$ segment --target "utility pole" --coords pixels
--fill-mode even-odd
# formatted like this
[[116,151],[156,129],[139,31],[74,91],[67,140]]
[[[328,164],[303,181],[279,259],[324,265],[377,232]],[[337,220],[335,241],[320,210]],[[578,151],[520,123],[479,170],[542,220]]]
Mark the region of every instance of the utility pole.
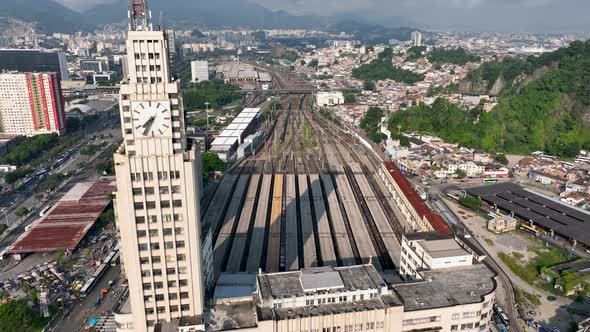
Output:
[[206,102],[204,103],[206,107],[206,122],[207,124],[206,131],[209,132],[209,110],[208,108],[210,104],[209,102]]

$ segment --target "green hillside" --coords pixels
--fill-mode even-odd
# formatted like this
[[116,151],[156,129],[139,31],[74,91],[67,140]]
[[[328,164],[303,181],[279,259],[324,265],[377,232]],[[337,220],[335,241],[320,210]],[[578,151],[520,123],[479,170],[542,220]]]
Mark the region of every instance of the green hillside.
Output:
[[489,151],[500,151],[523,154],[538,150],[564,157],[575,157],[581,148],[590,149],[590,42],[582,42],[578,41],[563,49],[537,57],[531,57],[525,60],[511,60],[500,63],[491,63],[478,70],[480,75],[492,80],[502,77],[509,82],[522,75],[532,74],[536,69],[547,68],[540,77],[520,86],[508,85],[502,90],[499,104],[493,111],[486,113],[477,110],[466,111],[443,100],[437,100],[432,106],[420,105],[395,113],[390,120],[390,128],[395,131],[399,123],[404,131],[424,131],[439,135],[447,141],[461,144],[465,146],[482,148]]

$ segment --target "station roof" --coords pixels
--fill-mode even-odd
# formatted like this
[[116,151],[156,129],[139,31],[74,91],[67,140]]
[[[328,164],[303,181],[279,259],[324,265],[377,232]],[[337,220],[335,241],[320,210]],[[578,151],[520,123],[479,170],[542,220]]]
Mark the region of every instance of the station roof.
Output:
[[229,124],[211,144],[214,146],[233,146],[238,140],[242,134],[249,129],[251,125],[253,120],[257,117],[260,112],[260,108],[246,108]]
[[553,230],[557,233],[563,236],[571,239],[575,239],[584,244],[590,247],[590,212],[567,205],[543,195],[523,188],[515,184],[509,183],[500,183],[498,184],[467,189],[468,194],[480,198],[484,201],[505,211],[513,213],[518,217],[527,221],[531,221],[535,224],[544,228]]
[[440,233],[448,235],[452,235],[452,231],[442,218],[441,216],[436,213],[431,211],[412,187],[412,186],[393,162],[386,162],[385,165],[394,180],[400,188],[412,206],[416,211],[420,217],[425,218],[430,223],[434,230]]
[[8,253],[50,252],[60,250],[73,250],[83,238],[103,211],[109,204],[111,200],[109,196],[115,189],[115,182],[85,182],[77,184],[67,193],[42,217],[31,225],[30,229],[21,235],[8,249]]

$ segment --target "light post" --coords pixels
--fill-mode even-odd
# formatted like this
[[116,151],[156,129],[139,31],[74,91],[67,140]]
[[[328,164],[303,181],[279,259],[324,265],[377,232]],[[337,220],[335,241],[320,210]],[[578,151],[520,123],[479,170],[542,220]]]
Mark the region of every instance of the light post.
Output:
[[7,209],[6,208],[2,208],[1,210],[0,208],[0,213],[1,211],[4,215],[5,223],[8,227],[7,213]]
[[206,102],[204,103],[206,107],[206,120],[207,126],[206,130],[208,133],[209,129],[209,110],[208,108],[210,104],[209,102]]

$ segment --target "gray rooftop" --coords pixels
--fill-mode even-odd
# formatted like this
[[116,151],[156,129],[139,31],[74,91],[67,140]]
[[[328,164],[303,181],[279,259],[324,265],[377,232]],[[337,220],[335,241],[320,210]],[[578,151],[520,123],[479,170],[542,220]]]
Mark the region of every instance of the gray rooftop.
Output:
[[505,211],[512,212],[518,217],[527,221],[533,221],[533,223],[547,229],[551,229],[563,236],[572,239],[577,239],[581,244],[590,245],[590,212],[585,210],[564,204],[557,200],[539,193],[521,187],[512,183],[500,183],[498,184],[467,189],[468,194],[479,198],[491,205],[495,205],[499,208]]
[[274,298],[282,298],[298,296],[302,296],[307,293],[321,291],[346,291],[376,289],[387,286],[385,282],[372,265],[358,265],[360,266],[340,267],[328,267],[305,269],[299,271],[279,273],[262,274],[258,276],[259,289],[260,295],[263,300]]
[[343,302],[331,304],[323,304],[319,306],[312,306],[293,308],[272,309],[264,308],[260,308],[259,316],[260,320],[272,320],[270,319],[283,320],[299,317],[309,317],[343,313],[384,309],[401,305],[398,298],[394,295],[384,295],[379,298],[371,299],[355,302]]
[[196,326],[203,324],[203,316],[186,316],[188,317],[183,317],[179,319],[174,320],[170,322],[160,322],[156,324],[154,328],[154,332],[177,332],[179,327]]
[[209,313],[209,315],[207,331],[222,331],[246,328],[251,328],[257,326],[256,313],[256,307],[252,301],[246,302],[227,304],[219,304],[212,307],[213,310]]
[[492,292],[496,289],[495,274],[483,264],[470,265],[471,266],[442,269],[427,271],[423,272],[424,281],[401,284],[395,285],[395,290],[405,307],[404,311],[413,311],[454,306],[459,305],[481,302],[483,296]]
[[429,255],[433,258],[437,258],[458,256],[462,256],[469,255],[469,253],[460,247],[458,243],[453,239],[446,239],[442,240],[424,241],[419,243]]
[[447,239],[451,239],[454,237],[447,235],[434,231],[432,232],[422,232],[408,233],[404,235],[405,238],[410,241],[426,240],[429,241]]

